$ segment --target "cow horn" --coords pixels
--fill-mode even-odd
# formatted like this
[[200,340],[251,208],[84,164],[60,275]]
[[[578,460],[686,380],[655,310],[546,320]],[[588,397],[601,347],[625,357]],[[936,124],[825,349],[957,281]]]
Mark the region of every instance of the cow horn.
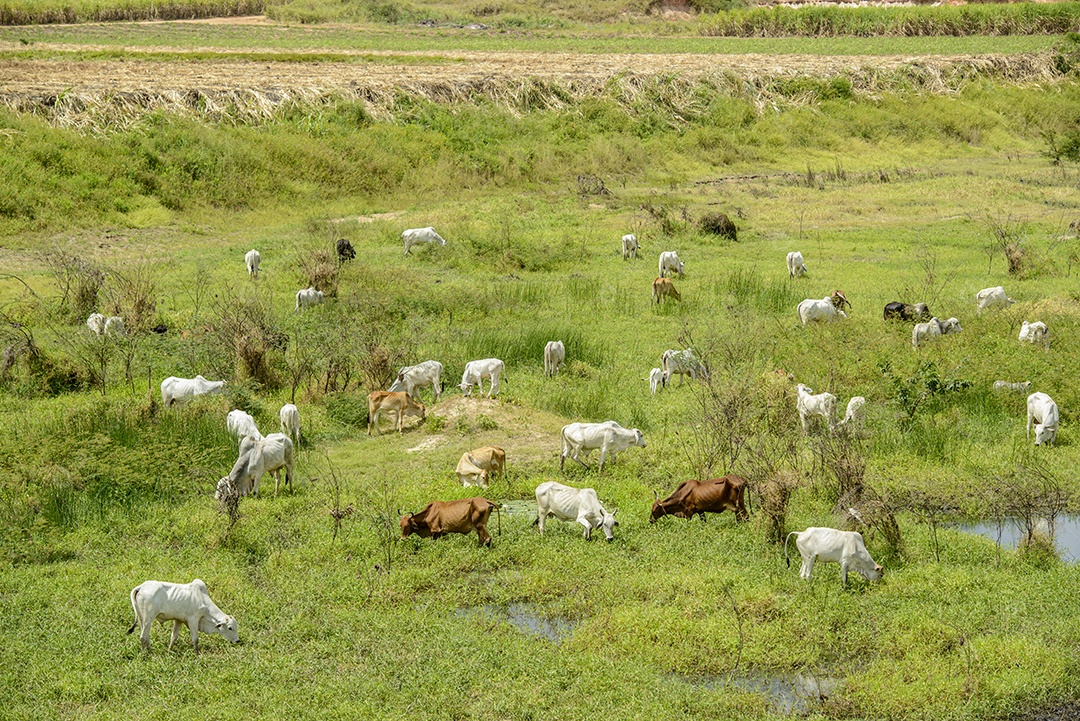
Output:
[[659,500],[658,495],[654,488],[654,500]]

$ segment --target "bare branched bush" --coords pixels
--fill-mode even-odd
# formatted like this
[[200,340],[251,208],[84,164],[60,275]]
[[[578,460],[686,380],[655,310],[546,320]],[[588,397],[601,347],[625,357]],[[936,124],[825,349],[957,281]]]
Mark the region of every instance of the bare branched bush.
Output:
[[895,518],[893,504],[887,494],[883,495],[870,487],[861,484],[854,487],[840,498],[834,509],[834,514],[842,519],[849,530],[855,530],[867,536],[871,542],[880,534],[891,554],[898,555],[902,549],[902,535]]
[[123,318],[127,332],[144,333],[152,326],[157,310],[159,273],[157,265],[147,261],[142,261],[109,271],[104,288],[106,299],[105,306],[109,313]]
[[1052,545],[1056,530],[1056,520],[1058,516],[1076,506],[1077,499],[1045,460],[1034,454],[1028,454],[1023,458],[1019,459],[1010,471],[991,475],[986,486],[987,492],[984,497],[984,511],[1000,523],[1012,521],[1024,532],[1019,546],[1023,549],[1044,550],[1039,536],[1046,535]]
[[391,569],[399,548],[401,507],[397,481],[388,474],[368,474],[360,489],[357,505],[360,510],[360,517],[376,536],[380,552],[379,566],[382,572],[388,573]]
[[84,322],[98,306],[99,294],[106,280],[105,272],[90,261],[57,248],[44,253],[43,260],[50,271],[60,291],[59,316],[67,322],[73,323]]
[[760,521],[765,527],[768,540],[773,543],[782,543],[786,534],[786,516],[788,503],[792,494],[799,485],[800,477],[798,473],[789,469],[784,469],[776,472],[771,476],[755,484],[759,503]]
[[826,496],[834,503],[854,490],[862,486],[866,472],[867,450],[864,440],[847,433],[831,433],[816,437],[813,447],[815,468],[819,475],[829,478],[832,482],[823,484]]
[[271,355],[280,351],[284,334],[270,304],[254,294],[245,298],[228,291],[216,308],[217,319],[212,327],[217,346],[225,351],[232,360],[235,376],[240,380],[253,379],[265,387],[273,388],[278,385],[278,377],[271,362]]
[[1003,218],[995,218],[988,216],[982,220],[988,239],[983,249],[988,256],[988,275],[991,271],[993,259],[1000,254],[1005,255],[1010,274],[1017,275],[1021,274],[1025,267],[1024,259],[1025,253],[1023,242],[1026,232],[1025,224],[1009,216]]
[[230,483],[218,499],[218,512],[224,515],[227,521],[225,531],[223,535],[223,543],[227,543],[231,532],[239,521],[241,516],[239,506],[240,496],[238,491]]
[[297,264],[300,269],[302,276],[301,282],[324,293],[328,297],[335,297],[338,291],[340,267],[334,253],[328,248],[320,246],[319,247],[302,249],[297,255]]

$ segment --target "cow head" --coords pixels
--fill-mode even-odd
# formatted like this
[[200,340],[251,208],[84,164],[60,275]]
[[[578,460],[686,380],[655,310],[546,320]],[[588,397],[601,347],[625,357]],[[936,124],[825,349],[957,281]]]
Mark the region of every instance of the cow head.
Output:
[[615,518],[615,514],[617,514],[617,510],[611,513],[601,508],[603,513],[603,517],[601,526],[604,532],[606,540],[610,543],[613,539],[613,528],[619,525],[617,520]]
[[400,521],[400,525],[402,533],[401,539],[406,538],[418,530],[414,521],[413,520],[413,514],[406,514],[401,516]]
[[657,498],[653,503],[650,516],[649,523],[655,523],[657,519],[667,514],[667,510],[662,501]]
[[634,443],[632,444],[643,448],[647,446],[644,440],[642,432],[638,428],[633,428],[632,431],[635,435]]
[[214,632],[220,635],[233,644],[241,642],[238,635],[238,624],[232,616],[228,616],[214,624]]
[[1035,424],[1035,444],[1040,445],[1045,443],[1053,444],[1056,432],[1056,426],[1048,426],[1044,424]]
[[913,311],[915,319],[924,320],[931,316],[928,307],[925,303],[918,303],[913,306]]
[[872,565],[861,566],[856,570],[869,582],[877,581],[883,576],[883,568],[878,564],[871,561]]

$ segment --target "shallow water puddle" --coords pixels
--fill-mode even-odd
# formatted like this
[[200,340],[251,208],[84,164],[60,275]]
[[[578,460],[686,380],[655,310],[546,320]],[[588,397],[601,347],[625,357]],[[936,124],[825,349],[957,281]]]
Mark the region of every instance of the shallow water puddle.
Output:
[[545,613],[533,603],[512,603],[505,607],[488,604],[481,606],[457,609],[454,613],[460,617],[504,620],[526,635],[540,637],[557,644],[571,636],[578,623],[564,616]]
[[745,672],[727,676],[702,675],[698,676],[676,675],[679,680],[696,687],[719,691],[732,688],[764,695],[775,712],[788,715],[809,713],[818,709],[827,698],[835,694],[843,683],[839,678],[825,675],[800,672],[788,673]]
[[[1024,535],[1023,525],[1015,519],[1006,519],[1004,523],[984,522],[955,526],[958,530],[979,535],[994,541],[1003,548],[1011,549],[1015,548]],[[1074,562],[1080,561],[1080,515],[1058,515],[1054,525],[1054,543],[1063,561]],[[1048,529],[1044,528],[1040,532],[1047,536]]]

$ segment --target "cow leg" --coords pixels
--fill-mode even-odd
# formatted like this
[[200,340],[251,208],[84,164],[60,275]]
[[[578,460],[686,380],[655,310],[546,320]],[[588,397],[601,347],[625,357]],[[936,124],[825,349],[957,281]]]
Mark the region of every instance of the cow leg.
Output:
[[173,623],[170,641],[168,647],[169,650],[171,651],[177,639],[178,639],[183,622],[178,620],[174,620]]
[[261,479],[261,475],[256,475],[252,482],[252,494],[254,497],[258,497],[258,491],[259,483]]
[[587,519],[583,518],[578,518],[577,523],[581,524],[584,528],[584,538],[586,541],[590,540],[591,534],[592,526]]
[[546,519],[547,514],[538,509],[538,513],[537,524],[539,528],[539,532],[544,535]]
[[605,461],[607,457],[608,452],[607,448],[602,447],[601,450],[599,465],[598,472],[602,472],[603,466]]
[[481,544],[481,545],[490,547],[492,540],[486,529],[486,523],[479,523],[475,525]]
[[190,631],[190,635],[194,652],[198,654],[198,634],[199,620],[197,619],[188,619],[187,624]]
[[149,650],[150,646],[150,636],[153,623],[153,619],[148,619],[144,624],[141,617],[139,619],[141,625],[140,638],[141,647],[145,650]]
[[808,557],[804,555],[800,572],[800,576],[807,581],[811,579],[814,564],[816,556],[812,556]]
[[847,563],[842,561],[840,565],[841,566],[842,586],[846,587],[848,572],[848,567]]

